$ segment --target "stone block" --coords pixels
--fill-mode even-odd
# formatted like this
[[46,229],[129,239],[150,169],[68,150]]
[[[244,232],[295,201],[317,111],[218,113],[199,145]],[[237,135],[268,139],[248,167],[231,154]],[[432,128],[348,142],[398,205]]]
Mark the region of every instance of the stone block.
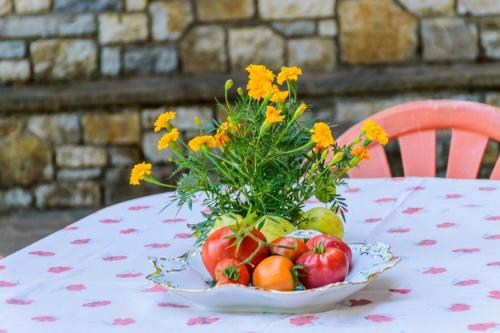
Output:
[[50,0],[15,0],[15,8],[17,13],[27,14],[28,13],[37,13],[49,11],[51,3]]
[[102,169],[98,167],[91,167],[93,168],[71,169],[61,169],[57,171],[57,180],[60,181],[71,180],[69,181],[79,180],[83,180],[96,179],[101,177],[102,173]]
[[211,0],[196,0],[195,3],[197,9],[198,17],[203,21],[226,20],[234,20],[254,17],[253,16],[255,11],[253,0],[240,0],[236,1],[232,0],[219,0],[215,1]]
[[54,144],[59,144],[78,143],[81,137],[80,132],[79,119],[77,114],[64,114],[48,115],[43,115],[30,117],[27,123],[28,129],[34,134],[45,141]]
[[225,35],[223,27],[215,26],[199,26],[192,29],[188,32],[181,42],[180,47],[180,56],[182,60],[183,70],[189,73],[225,72],[226,68],[226,56]]
[[121,53],[120,48],[116,47],[105,47],[101,49],[100,59],[101,73],[107,76],[115,76],[119,75],[121,67]]
[[76,207],[95,207],[101,205],[101,194],[99,185],[97,182],[89,181],[81,181],[77,182],[62,182],[40,185],[35,190],[36,206],[40,208],[53,208]]
[[83,12],[94,12],[115,11],[119,11],[123,9],[123,5],[121,0],[54,0],[54,11],[78,13]]
[[258,26],[254,27],[249,27],[233,28],[229,30],[229,50],[231,62],[231,70],[240,71],[251,63],[264,64],[273,69],[279,69],[284,63],[284,59],[285,43],[282,37],[278,35],[266,26]]
[[403,10],[391,0],[357,0],[347,1],[339,2],[340,42],[342,60],[349,63],[358,64],[396,62],[414,59],[418,42],[417,33],[417,20],[411,15]]
[[26,52],[26,45],[24,41],[0,41],[0,59],[11,59],[22,58],[25,56]]
[[500,59],[500,17],[496,16],[492,17],[485,17],[480,19],[480,29],[481,33],[480,36],[482,49],[484,50],[485,56],[491,59]]
[[7,14],[11,12],[13,8],[12,4],[12,0],[0,0],[0,16],[6,15]]
[[15,188],[5,191],[0,191],[0,212],[5,211],[9,211],[13,209],[28,208],[33,202],[33,197],[31,193],[21,188]]
[[260,16],[265,19],[284,19],[307,18],[329,17],[335,15],[335,0],[258,0],[258,7]]
[[105,149],[101,147],[83,146],[60,146],[56,148],[56,164],[61,167],[76,168],[99,166],[105,166],[107,162],[107,157]]
[[423,19],[422,25],[423,56],[425,60],[436,61],[465,60],[473,60],[477,58],[478,54],[478,34],[476,26],[472,23],[468,23],[459,18],[433,18],[431,19]]
[[166,45],[164,46],[131,46],[126,48],[124,52],[124,72],[132,74],[168,73],[177,70],[177,53],[175,48],[171,45]]
[[7,186],[19,185],[23,186],[27,186],[35,182],[51,179],[53,174],[52,157],[52,153],[47,144],[38,138],[33,136],[25,135],[26,136],[14,137],[2,141],[0,148],[0,185]]
[[127,5],[125,6],[127,11],[141,11],[145,9],[147,4],[147,0],[126,0],[125,4]]
[[94,42],[90,40],[37,40],[31,44],[31,53],[35,78],[38,80],[66,80],[74,78],[90,78],[97,68],[97,50]]
[[459,14],[485,15],[491,15],[500,14],[500,1],[496,0],[458,0],[457,6],[457,10]]
[[126,111],[121,113],[108,114],[98,113],[87,113],[82,116],[82,121],[84,141],[87,143],[106,144],[123,144],[138,143],[140,139],[140,122],[138,113],[134,111]]
[[323,20],[319,21],[318,26],[318,32],[320,36],[330,37],[334,37],[336,36],[338,32],[337,27],[337,23],[335,20],[331,19],[326,19],[328,20]]
[[0,82],[24,82],[30,79],[30,66],[28,60],[0,60]]
[[22,119],[18,118],[0,118],[0,140],[2,140],[10,136],[14,136],[18,134],[24,125],[24,121]]
[[142,13],[130,13],[126,14],[110,13],[99,15],[99,40],[101,44],[126,43],[145,41],[148,37],[148,18],[146,14]]
[[155,1],[150,4],[149,11],[152,21],[152,33],[153,39],[157,41],[172,40],[178,39],[182,33],[193,20],[193,11],[191,7],[191,3],[189,1],[181,0],[171,0],[169,1]]
[[412,13],[416,15],[421,17],[438,15],[453,15],[455,8],[454,0],[400,0],[401,4],[405,7]]
[[286,22],[288,21],[275,22],[272,24],[273,28],[281,32],[286,36],[309,36],[314,34],[316,29],[316,25],[314,21],[302,20],[294,21]]
[[[209,125],[213,118],[213,111],[211,107],[205,106],[178,106],[173,108],[168,108],[168,111],[176,111],[176,119],[172,121],[173,126],[177,127],[180,131],[187,130],[196,130],[197,128],[193,121],[195,116],[199,117],[204,125]],[[167,109],[163,107],[159,108],[149,109],[144,109],[141,114],[141,119],[142,127],[147,130],[153,130],[153,125],[157,117],[162,113],[167,111]]]
[[306,38],[302,39],[293,39],[288,42],[289,66],[297,66],[306,70],[330,70],[335,67],[336,57],[335,45],[333,39],[317,38]]
[[92,14],[82,14],[78,15],[70,14],[41,14],[34,16],[10,16],[0,19],[0,37],[17,38],[35,38],[76,36],[91,35],[96,32],[96,23]]
[[109,147],[108,152],[108,158],[112,166],[126,166],[128,167],[133,165],[136,163],[140,162],[141,156],[139,149],[135,147]]

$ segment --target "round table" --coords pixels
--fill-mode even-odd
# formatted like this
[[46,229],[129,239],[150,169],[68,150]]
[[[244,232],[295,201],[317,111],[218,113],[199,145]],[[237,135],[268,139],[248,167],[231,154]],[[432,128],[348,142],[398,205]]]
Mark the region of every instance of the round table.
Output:
[[[431,178],[395,178],[391,179],[348,179],[348,186],[340,190],[349,204],[345,239],[349,242],[384,242],[391,245],[394,253],[403,259],[397,266],[381,275],[366,288],[350,297],[329,312],[294,315],[227,313],[208,312],[170,294],[167,290],[151,284],[144,277],[153,271],[147,256],[176,256],[186,251],[194,242],[186,225],[201,220],[201,199],[194,202],[192,211],[171,206],[160,212],[169,201],[169,193],[140,198],[105,208],[0,261],[0,333],[117,332],[290,332],[298,330],[329,332],[406,332],[443,332],[500,331],[500,182],[485,180],[458,180]],[[313,200],[306,205],[311,207],[321,205]]]

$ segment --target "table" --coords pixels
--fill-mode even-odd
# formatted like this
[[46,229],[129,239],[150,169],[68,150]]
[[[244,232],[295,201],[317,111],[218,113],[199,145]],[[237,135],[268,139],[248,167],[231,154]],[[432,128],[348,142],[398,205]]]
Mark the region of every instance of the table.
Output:
[[[194,243],[186,224],[200,220],[202,208],[198,200],[191,211],[183,208],[176,217],[176,208],[172,207],[160,213],[169,197],[168,193],[136,199],[103,209],[0,261],[0,333],[128,332],[289,332],[298,330],[329,332],[441,332],[500,331],[500,182],[484,180],[455,180],[424,178],[348,180],[349,186],[342,190],[349,204],[346,240],[352,242],[366,241],[370,242],[381,241],[392,245],[393,251],[402,258],[401,263],[385,273],[362,291],[355,294],[329,312],[297,315],[245,314],[214,313],[198,309],[147,281],[144,276],[153,271],[147,256],[172,256],[181,254]],[[320,205],[312,200],[307,206]]]

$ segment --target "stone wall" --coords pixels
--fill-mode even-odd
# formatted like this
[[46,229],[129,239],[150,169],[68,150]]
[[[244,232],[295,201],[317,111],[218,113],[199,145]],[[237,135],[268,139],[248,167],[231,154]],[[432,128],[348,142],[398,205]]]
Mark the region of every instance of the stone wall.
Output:
[[[241,77],[242,68],[251,63],[263,63],[275,69],[287,64],[301,66],[304,71],[305,99],[319,118],[338,123],[337,134],[356,121],[391,105],[422,98],[453,98],[479,101],[500,106],[500,0],[141,0],[0,0],[0,212],[29,209],[94,208],[159,190],[151,186],[128,187],[129,166],[146,159],[162,166],[159,170],[166,179],[173,172],[166,153],[158,153],[155,148],[157,135],[152,132],[153,118],[164,109],[175,109],[178,113],[176,125],[187,139],[193,135],[193,117],[198,116],[204,120],[219,116],[210,95],[221,93],[224,80],[230,77]],[[490,143],[481,176],[487,176],[498,154],[498,144]],[[395,174],[401,174],[397,143],[389,146]],[[445,156],[449,135],[442,133],[438,152]],[[440,158],[440,175],[445,171],[445,158]],[[415,68],[407,73],[404,68]]]

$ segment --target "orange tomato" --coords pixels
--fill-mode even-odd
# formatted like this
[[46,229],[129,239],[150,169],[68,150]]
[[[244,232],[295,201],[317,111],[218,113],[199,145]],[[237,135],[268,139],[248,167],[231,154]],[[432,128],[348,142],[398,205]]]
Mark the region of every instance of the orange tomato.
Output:
[[294,263],[289,259],[283,256],[274,255],[266,258],[259,263],[255,269],[252,276],[254,286],[257,287],[271,290],[284,291],[291,291],[295,289],[297,282],[293,273]]

